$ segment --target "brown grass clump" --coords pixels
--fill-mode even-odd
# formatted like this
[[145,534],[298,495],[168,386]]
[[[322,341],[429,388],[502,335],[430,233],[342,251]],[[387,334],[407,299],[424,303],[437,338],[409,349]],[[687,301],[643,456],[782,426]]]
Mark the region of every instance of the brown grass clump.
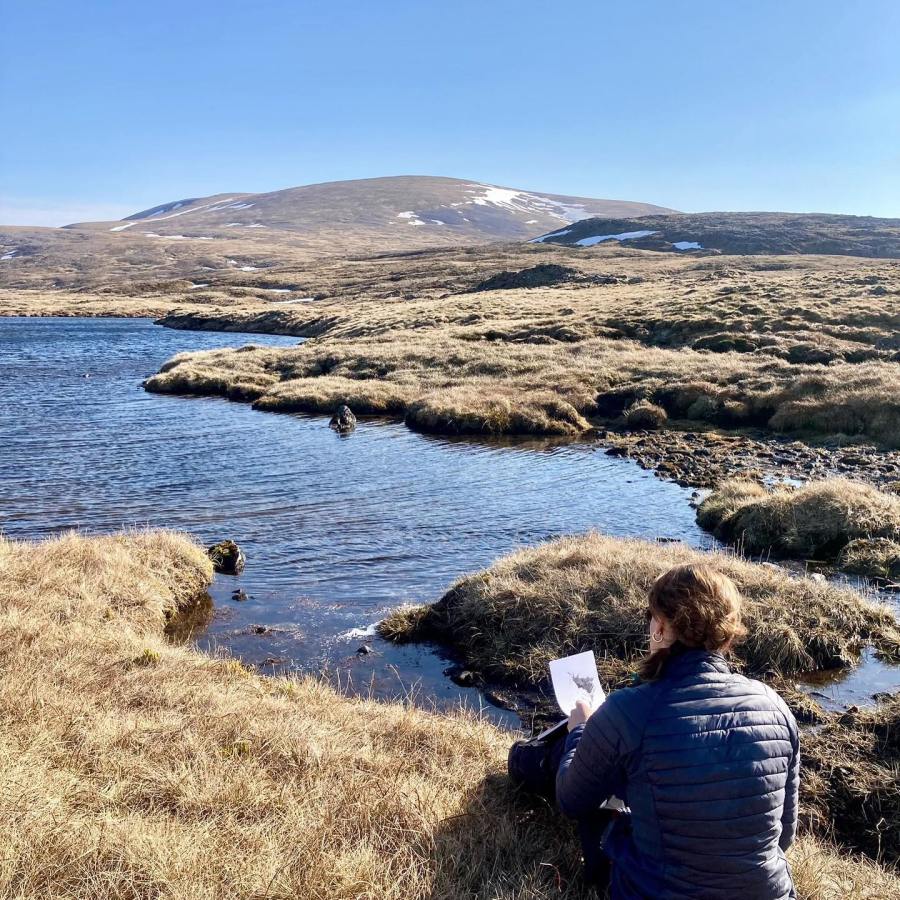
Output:
[[[261,678],[232,660],[211,658],[163,640],[165,616],[189,604],[211,579],[210,562],[202,550],[178,535],[149,533],[90,539],[70,535],[36,545],[0,541],[0,714],[4,722],[0,772],[0,896],[92,900],[157,897],[227,900],[252,897],[322,900],[450,900],[467,897],[501,900],[574,900],[591,896],[580,883],[574,831],[551,808],[518,794],[504,775],[510,735],[466,713],[438,715],[401,704],[348,699],[314,679]],[[800,900],[896,897],[900,883],[890,872],[804,836],[790,852]]]
[[405,421],[410,427],[429,432],[460,434],[521,434],[576,435],[587,430],[591,425],[570,403],[549,391],[530,391],[519,394],[499,395],[485,386],[479,390],[478,386],[461,386],[429,394],[409,404]]
[[627,427],[636,430],[650,430],[658,428],[665,424],[668,418],[666,411],[661,407],[646,400],[642,400],[634,403],[624,411],[624,416]]
[[750,635],[736,651],[738,660],[751,672],[785,675],[852,664],[863,645],[870,642],[891,658],[900,652],[900,626],[889,608],[869,602],[855,591],[803,578],[794,578],[773,566],[748,562],[725,553],[705,554],[683,545],[619,539],[591,533],[518,551],[457,582],[436,604],[424,608],[402,609],[384,621],[380,633],[392,639],[436,639],[451,646],[467,665],[492,678],[524,685],[544,684],[549,659],[589,649],[595,650],[611,672],[618,670],[621,659],[633,663],[646,646],[644,614],[649,586],[660,573],[674,565],[702,560],[711,563],[735,580],[746,600],[745,619]]
[[698,510],[698,523],[722,539],[740,543],[748,553],[773,552],[784,555],[823,558],[835,558],[853,542],[864,540],[840,558],[858,570],[864,561],[870,571],[880,566],[889,572],[900,541],[900,497],[842,478],[810,483],[796,489],[784,486],[768,490],[758,485],[740,480],[725,483],[705,500]]
[[900,542],[886,538],[877,538],[873,539],[856,539],[848,543],[843,549],[838,559],[838,564],[841,569],[852,574],[857,574],[889,582],[895,587],[900,580]]

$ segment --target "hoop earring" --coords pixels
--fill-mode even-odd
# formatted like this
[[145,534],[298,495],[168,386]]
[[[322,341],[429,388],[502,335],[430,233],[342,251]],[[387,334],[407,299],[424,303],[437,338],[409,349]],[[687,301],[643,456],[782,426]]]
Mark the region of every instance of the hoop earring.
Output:
[[661,632],[656,632],[651,635],[651,640],[655,643],[661,643],[663,640],[663,636]]

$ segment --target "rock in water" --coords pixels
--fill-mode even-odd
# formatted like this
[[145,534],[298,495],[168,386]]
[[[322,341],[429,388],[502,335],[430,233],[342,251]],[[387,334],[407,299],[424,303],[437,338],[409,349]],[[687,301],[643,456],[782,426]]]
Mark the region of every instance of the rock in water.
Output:
[[237,575],[241,573],[245,566],[245,556],[240,547],[233,540],[224,540],[208,548],[207,553],[213,563],[215,571],[220,574]]
[[329,425],[339,433],[347,433],[353,430],[356,426],[357,421],[356,417],[347,405],[341,405],[337,410],[330,421]]

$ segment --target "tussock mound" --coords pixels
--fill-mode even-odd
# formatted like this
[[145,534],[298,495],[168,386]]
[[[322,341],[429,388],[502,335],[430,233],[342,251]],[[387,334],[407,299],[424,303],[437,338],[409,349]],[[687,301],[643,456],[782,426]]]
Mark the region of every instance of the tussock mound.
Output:
[[727,482],[705,500],[698,510],[698,523],[721,539],[739,543],[749,553],[773,552],[781,555],[836,559],[850,571],[889,578],[900,559],[900,497],[866,485],[842,479],[831,479],[805,485],[799,488],[780,487],[770,490],[751,482],[738,480]]
[[513,553],[486,569],[461,579],[434,605],[397,611],[381,624],[381,634],[396,640],[435,639],[451,646],[469,666],[492,678],[525,685],[543,684],[549,659],[593,648],[605,660],[606,674],[613,679],[646,648],[644,615],[648,588],[658,574],[676,564],[700,560],[711,562],[735,580],[745,597],[748,637],[736,654],[750,672],[789,675],[805,671],[849,665],[857,658],[860,647],[870,642],[892,659],[900,653],[898,622],[888,607],[870,603],[855,591],[790,575],[776,567],[748,562],[724,553],[705,554],[682,545],[618,539],[592,533],[563,539]]

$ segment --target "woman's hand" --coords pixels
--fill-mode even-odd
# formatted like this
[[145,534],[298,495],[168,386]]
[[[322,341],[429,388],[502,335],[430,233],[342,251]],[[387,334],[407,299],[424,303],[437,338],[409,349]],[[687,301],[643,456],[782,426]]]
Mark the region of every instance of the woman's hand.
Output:
[[592,707],[585,701],[579,700],[570,714],[568,721],[568,731],[572,731],[576,727],[586,723],[593,711]]

